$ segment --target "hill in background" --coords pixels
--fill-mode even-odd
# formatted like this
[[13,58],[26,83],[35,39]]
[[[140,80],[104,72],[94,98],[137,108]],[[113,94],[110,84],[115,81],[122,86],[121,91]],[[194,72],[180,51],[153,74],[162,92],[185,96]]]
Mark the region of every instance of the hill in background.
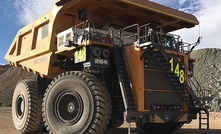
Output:
[[[221,101],[221,49],[202,49],[200,50],[196,50],[191,53],[191,57],[195,59],[196,59],[194,71],[194,76],[197,80],[202,89],[204,90],[206,94],[210,104],[212,108],[211,110],[214,111],[220,111]],[[20,68],[11,67],[8,65],[0,65],[0,103],[5,106],[10,106],[11,104],[13,91],[18,81],[28,78],[35,78],[36,76],[23,70]]]
[[211,111],[220,111],[221,109],[221,49],[203,49],[199,50],[196,50],[191,53],[191,57],[195,59],[196,59],[196,61],[194,65],[194,76],[197,80],[199,83],[201,87],[205,92],[210,101],[209,103],[211,107]]
[[8,65],[0,65],[0,105],[7,106],[11,106],[12,103],[12,99],[13,91],[18,81],[29,78],[35,79],[35,75],[29,72],[27,72],[24,70],[20,68],[12,67]]

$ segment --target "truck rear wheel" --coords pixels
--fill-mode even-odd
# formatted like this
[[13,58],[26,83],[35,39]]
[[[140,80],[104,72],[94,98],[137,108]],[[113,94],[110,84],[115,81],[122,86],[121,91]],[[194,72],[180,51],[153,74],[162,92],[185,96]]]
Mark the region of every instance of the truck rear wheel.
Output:
[[158,134],[165,133],[163,134],[168,134],[172,132],[173,132],[181,127],[183,123],[176,122],[164,123],[148,123],[150,122],[146,123],[146,124],[142,126],[137,126],[140,128],[144,131],[148,133]]
[[110,117],[111,113],[111,103],[110,96],[107,90],[100,80],[94,76],[86,73],[73,71],[71,72],[67,72],[60,75],[53,80],[46,91],[43,101],[43,118],[46,127],[49,133],[86,133],[99,134],[104,132],[109,122]]
[[12,116],[14,125],[16,129],[22,133],[40,132],[39,131],[44,127],[42,119],[41,105],[42,101],[42,96],[39,92],[38,94],[37,86],[37,82],[33,80],[22,80],[16,85],[13,96],[12,105]]

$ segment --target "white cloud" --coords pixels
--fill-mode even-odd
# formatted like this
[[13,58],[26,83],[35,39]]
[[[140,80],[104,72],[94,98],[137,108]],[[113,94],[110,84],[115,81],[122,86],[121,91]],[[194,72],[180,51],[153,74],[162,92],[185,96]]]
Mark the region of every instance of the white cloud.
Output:
[[[152,1],[168,6],[190,13],[194,14],[198,19],[200,21],[200,25],[190,29],[183,29],[173,32],[177,34],[181,35],[183,40],[186,42],[192,43],[196,42],[197,38],[200,36],[204,37],[203,38],[200,45],[196,48],[221,48],[220,38],[221,36],[220,23],[221,25],[221,19],[220,15],[221,11],[221,1],[219,0],[178,0],[175,2],[174,0],[170,1],[162,0],[152,0]],[[178,2],[178,6],[177,8],[177,4]]]
[[19,21],[22,25],[26,25],[35,20],[52,9],[53,5],[55,1],[56,0],[15,0],[13,4],[15,8],[17,13],[17,17]]
[[155,3],[159,3],[163,5],[165,5],[171,7],[176,8],[177,5],[179,5],[179,1],[177,0],[149,0],[155,2]]
[[184,40],[185,40],[188,42],[194,42],[199,37],[197,36],[202,36],[203,38],[200,45],[196,48],[221,48],[220,38],[221,36],[220,23],[221,25],[221,17],[219,17],[221,12],[221,1],[219,0],[211,0],[209,1],[201,0],[201,3],[202,7],[200,11],[196,13],[195,14],[200,22],[200,25],[190,29],[185,29],[174,32],[182,36]]
[[170,7],[175,8],[175,9],[189,13],[191,13],[191,14],[199,10],[201,5],[200,0],[149,0],[151,1]]
[[178,10],[183,11],[187,13],[193,14],[201,9],[202,4],[201,4],[200,0],[179,0],[179,7],[177,7]]

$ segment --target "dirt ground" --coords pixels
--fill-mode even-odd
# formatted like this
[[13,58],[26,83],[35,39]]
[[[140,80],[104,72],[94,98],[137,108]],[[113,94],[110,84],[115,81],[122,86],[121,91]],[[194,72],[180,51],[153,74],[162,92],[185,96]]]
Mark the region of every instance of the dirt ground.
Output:
[[[186,124],[179,130],[173,133],[176,134],[221,134],[221,113],[211,113],[210,116],[210,129],[208,130],[199,130],[198,127],[198,120],[194,120],[191,124]],[[19,134],[15,129],[13,125],[11,114],[11,107],[0,107],[0,134]],[[127,134],[127,125],[125,122],[120,128],[114,129],[110,129],[105,132],[105,134]],[[131,134],[143,134],[145,133],[140,130],[136,129],[134,124],[132,124]]]

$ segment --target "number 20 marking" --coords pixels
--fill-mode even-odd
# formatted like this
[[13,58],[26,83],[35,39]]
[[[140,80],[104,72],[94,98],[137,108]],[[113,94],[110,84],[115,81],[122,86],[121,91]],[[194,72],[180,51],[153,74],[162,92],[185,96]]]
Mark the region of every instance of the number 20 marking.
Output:
[[183,69],[180,69],[180,64],[178,63],[176,63],[175,69],[174,66],[174,58],[171,58],[169,62],[170,66],[170,71],[177,75],[178,78],[179,76],[179,81],[182,85],[183,84],[185,80],[184,76],[185,74]]

